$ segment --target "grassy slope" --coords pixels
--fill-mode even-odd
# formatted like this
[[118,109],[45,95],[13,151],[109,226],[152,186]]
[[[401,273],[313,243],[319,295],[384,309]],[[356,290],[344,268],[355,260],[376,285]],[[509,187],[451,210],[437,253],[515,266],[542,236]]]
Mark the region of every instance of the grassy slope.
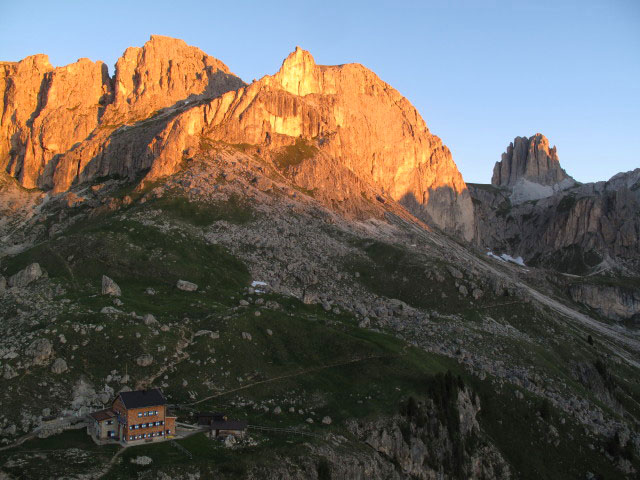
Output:
[[[113,366],[103,361],[107,355],[119,355],[119,367],[126,363],[133,381],[147,377],[158,367],[137,368],[134,358],[142,352],[152,352],[162,364],[158,346],[171,353],[179,339],[203,328],[221,333],[217,340],[201,335],[188,350],[190,357],[169,370],[166,391],[172,403],[183,404],[203,397],[217,391],[220,395],[192,407],[203,410],[221,410],[255,424],[302,427],[322,432],[330,430],[346,435],[344,421],[351,418],[370,418],[397,413],[400,405],[409,396],[425,397],[427,380],[436,373],[450,370],[463,376],[480,395],[483,407],[480,422],[521,478],[572,478],[590,471],[615,479],[610,463],[587,448],[590,442],[600,447],[601,441],[589,437],[569,420],[561,426],[553,409],[547,420],[538,419],[540,399],[531,398],[515,402],[512,389],[467,376],[455,361],[418,350],[390,336],[356,328],[355,319],[274,295],[269,298],[282,304],[283,310],[261,310],[262,316],[254,316],[255,307],[235,309],[241,290],[250,280],[244,265],[223,249],[202,243],[199,239],[176,231],[162,233],[133,221],[110,216],[74,227],[63,236],[45,243],[6,262],[9,273],[33,261],[39,261],[53,279],[66,285],[74,304],[55,324],[68,338],[67,348],[56,345],[56,351],[67,358],[72,369],[64,381],[68,386],[81,375],[99,383]],[[245,471],[249,462],[271,462],[275,452],[294,456],[300,453],[303,439],[259,436],[260,446],[231,452],[199,435],[181,442],[195,455],[192,461],[168,444],[134,447],[123,454],[124,462],[111,472],[113,478],[128,478],[132,473],[159,466],[215,468],[231,478]],[[422,295],[416,286],[424,283],[424,265],[415,264],[387,245],[364,248],[377,266],[370,272],[364,262],[351,266],[361,273],[362,282],[373,290],[427,308],[442,306],[438,295]],[[122,286],[126,312],[154,313],[162,324],[171,324],[171,331],[155,336],[150,328],[130,317],[114,318],[86,313],[87,308],[97,310],[109,302],[98,295],[102,273],[111,276]],[[17,459],[31,449],[60,450],[72,447],[94,453],[96,447],[76,432],[67,432],[53,439],[29,442],[18,449],[0,452],[0,462]],[[21,380],[25,387],[17,398],[48,394],[36,383],[49,375],[48,370],[36,368]],[[237,404],[241,400],[281,406],[284,414],[277,415]],[[180,292],[173,287],[178,277],[197,282],[202,287],[199,293]],[[545,441],[546,422],[552,422],[561,433],[559,447]],[[220,218],[219,210],[185,216],[195,226],[205,218]],[[132,465],[129,460],[137,455],[150,455],[155,461],[149,468]],[[72,325],[103,325],[101,333],[90,329],[86,335],[76,332]],[[448,280],[437,288],[453,295],[455,286]],[[326,414],[335,420],[330,428],[317,423]],[[102,447],[96,459],[110,456],[112,447]],[[472,318],[471,306],[451,303]],[[152,297],[143,294],[145,287],[153,287],[161,293]],[[314,425],[305,424],[309,409],[316,413]],[[179,416],[188,420],[190,408],[178,408]],[[306,410],[305,414],[287,412],[290,405]],[[192,206],[177,205],[179,214],[191,211]],[[174,203],[155,205],[173,211]],[[252,341],[242,339],[242,332],[251,333]],[[497,312],[513,317],[512,310]],[[79,462],[78,471],[88,466]],[[186,315],[190,321],[179,324]]]

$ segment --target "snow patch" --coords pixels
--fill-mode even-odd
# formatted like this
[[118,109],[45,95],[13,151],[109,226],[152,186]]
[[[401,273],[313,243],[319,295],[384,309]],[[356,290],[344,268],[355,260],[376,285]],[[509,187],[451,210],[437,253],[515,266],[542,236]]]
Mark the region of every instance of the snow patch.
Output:
[[486,253],[489,257],[505,262],[509,262],[522,266],[526,266],[521,256],[515,257],[515,258],[508,254],[504,253],[499,256],[490,251]]

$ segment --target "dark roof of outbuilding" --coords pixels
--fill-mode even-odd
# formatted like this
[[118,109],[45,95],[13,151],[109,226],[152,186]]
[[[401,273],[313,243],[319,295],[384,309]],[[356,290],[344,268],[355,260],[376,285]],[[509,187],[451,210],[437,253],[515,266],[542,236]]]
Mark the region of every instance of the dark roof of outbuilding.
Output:
[[212,421],[209,425],[211,429],[216,430],[234,430],[243,431],[247,428],[247,423],[242,421],[232,420],[223,420],[221,421]]
[[90,413],[89,415],[97,421],[100,422],[115,417],[115,413],[110,409],[104,409],[106,410],[102,410]]
[[159,389],[151,389],[147,390],[143,390],[122,392],[118,395],[127,409],[166,405],[166,399]]
[[223,413],[213,412],[200,412],[197,416],[199,425],[209,425],[211,421],[222,421],[225,419],[225,415]]

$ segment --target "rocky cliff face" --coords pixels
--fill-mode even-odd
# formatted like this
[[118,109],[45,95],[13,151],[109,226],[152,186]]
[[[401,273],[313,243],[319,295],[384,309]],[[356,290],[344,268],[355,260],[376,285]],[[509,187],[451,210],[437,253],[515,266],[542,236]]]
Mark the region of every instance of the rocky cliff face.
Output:
[[231,74],[227,66],[219,60],[206,54],[198,48],[187,45],[184,41],[167,37],[152,35],[149,41],[142,47],[129,47],[117,62],[114,80],[114,101],[109,107],[114,116],[120,115],[129,118],[145,119],[155,111],[171,106],[180,101],[214,97],[232,88],[237,88],[244,83]]
[[[117,62],[115,76],[111,80],[104,64],[82,60],[69,66],[53,69],[44,56],[30,57],[16,64],[5,64],[0,89],[4,99],[0,141],[1,166],[25,186],[64,192],[75,182],[84,182],[97,177],[115,175],[133,178],[147,171],[148,181],[176,172],[187,157],[203,154],[210,141],[251,145],[268,161],[279,163],[293,182],[310,191],[315,191],[340,210],[359,210],[352,205],[385,197],[398,201],[418,217],[470,241],[473,234],[473,210],[468,190],[448,151],[439,138],[431,134],[419,114],[405,98],[362,65],[317,66],[309,53],[298,48],[285,60],[279,72],[246,86],[221,62],[178,40],[154,36],[141,48],[130,47]],[[287,149],[301,142],[308,148],[305,158],[287,156]]]
[[594,309],[603,316],[616,320],[623,320],[636,319],[640,317],[640,291],[632,286],[595,285],[582,283],[573,285],[569,288],[569,294],[573,300]]
[[[129,48],[117,62],[115,76],[110,78],[105,64],[84,59],[64,67],[52,68],[46,55],[36,55],[15,63],[0,63],[0,96],[2,100],[2,116],[0,124],[0,167],[19,180],[24,187],[65,191],[74,181],[86,179],[97,173],[133,174],[136,169],[148,168],[142,155],[117,163],[122,151],[107,153],[108,148],[119,141],[111,136],[125,125],[147,118],[163,109],[173,107],[179,102],[189,102],[211,97],[244,84],[240,79],[232,75],[223,63],[182,41],[153,35],[143,48]],[[103,163],[112,161],[117,164],[111,167]]]
[[53,68],[45,55],[36,55],[15,63],[4,63],[0,88],[3,100],[2,117],[0,128],[0,165],[29,189],[38,186],[38,181],[53,158],[66,152],[79,142],[84,141],[97,126],[111,93],[111,84],[105,64],[84,59],[65,67]]
[[361,439],[383,458],[398,466],[404,477],[420,479],[446,478],[493,479],[511,478],[511,473],[508,465],[495,447],[484,439],[476,417],[480,409],[479,401],[473,392],[463,389],[458,391],[450,407],[452,411],[448,419],[440,410],[438,406],[430,399],[423,403],[408,404],[404,415],[382,422],[362,425],[355,424],[351,426],[352,433]]

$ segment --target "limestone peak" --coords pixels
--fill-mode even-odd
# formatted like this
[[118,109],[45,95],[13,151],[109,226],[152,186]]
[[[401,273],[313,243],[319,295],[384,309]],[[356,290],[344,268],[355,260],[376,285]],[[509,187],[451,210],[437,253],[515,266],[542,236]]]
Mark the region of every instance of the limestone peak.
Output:
[[293,94],[301,96],[318,92],[320,88],[318,74],[316,64],[310,52],[296,46],[295,50],[287,56],[275,77],[283,89]]
[[522,179],[538,184],[548,186],[554,185],[572,178],[561,168],[556,146],[550,147],[548,139],[539,132],[530,137],[516,137],[507,148],[506,152],[502,154],[501,161],[495,164],[492,180],[492,185],[512,187]]

